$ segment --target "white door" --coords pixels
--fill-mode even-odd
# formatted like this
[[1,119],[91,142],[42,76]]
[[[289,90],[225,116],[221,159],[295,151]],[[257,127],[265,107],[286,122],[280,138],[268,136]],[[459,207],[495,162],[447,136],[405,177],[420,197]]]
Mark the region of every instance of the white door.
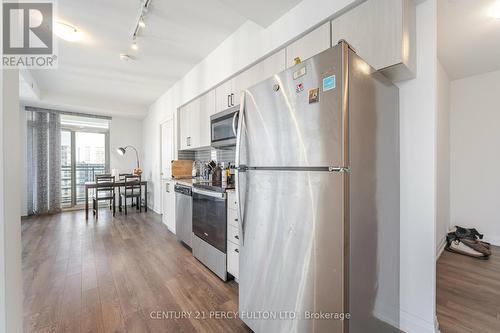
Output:
[[[173,183],[171,180],[171,162],[174,158],[174,133],[173,118],[161,124],[161,163],[162,193],[162,218],[164,225],[165,223],[170,230],[175,230],[175,214],[173,206],[175,206],[175,202],[171,203],[173,194]],[[170,190],[172,194],[170,196]]]

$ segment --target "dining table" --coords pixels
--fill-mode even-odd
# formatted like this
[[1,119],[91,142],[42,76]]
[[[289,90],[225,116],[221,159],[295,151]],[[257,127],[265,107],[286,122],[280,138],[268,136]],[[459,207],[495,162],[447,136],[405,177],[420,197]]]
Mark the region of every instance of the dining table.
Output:
[[[89,192],[93,189],[97,188],[97,186],[109,186],[113,183],[104,183],[102,182],[98,184],[94,181],[89,181],[91,182],[86,182],[84,183],[85,187],[85,218],[88,219],[89,213]],[[147,188],[148,182],[144,180],[143,179],[140,183],[143,188],[144,186],[144,204],[145,212],[147,212],[148,206],[147,192]],[[125,180],[119,180],[114,182],[114,186],[116,188],[125,187]]]

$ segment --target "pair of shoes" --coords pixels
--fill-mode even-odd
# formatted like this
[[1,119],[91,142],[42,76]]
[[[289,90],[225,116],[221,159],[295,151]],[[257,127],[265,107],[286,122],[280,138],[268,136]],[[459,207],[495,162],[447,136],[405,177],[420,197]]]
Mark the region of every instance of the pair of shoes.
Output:
[[448,233],[446,241],[448,242],[445,248],[447,251],[457,253],[475,258],[484,260],[489,259],[490,255],[491,255],[490,244],[477,239],[483,239],[483,235],[478,233],[476,229],[469,229],[458,227],[456,231]]

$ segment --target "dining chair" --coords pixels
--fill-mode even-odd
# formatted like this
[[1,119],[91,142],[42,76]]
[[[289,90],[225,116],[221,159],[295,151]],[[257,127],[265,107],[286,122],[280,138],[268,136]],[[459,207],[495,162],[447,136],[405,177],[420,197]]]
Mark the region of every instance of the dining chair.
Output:
[[[119,181],[123,181],[125,180],[125,176],[133,176],[133,174],[131,173],[120,173],[118,177]],[[118,189],[118,195],[120,199],[121,193],[121,186],[119,186]],[[121,208],[119,204],[119,209],[121,213]],[[133,204],[132,202],[132,206],[134,206]]]
[[131,173],[120,173],[119,175],[119,179],[120,181],[125,180],[125,176],[133,176],[133,174]]
[[116,209],[115,206],[115,177],[110,175],[100,175],[96,177],[96,184],[95,193],[93,197],[93,213],[98,220],[98,215],[99,201],[110,201],[110,207],[113,211],[113,216],[115,216]]
[[119,211],[122,212],[122,202],[124,202],[125,215],[127,215],[127,200],[128,198],[132,199],[132,203],[136,198],[136,209],[142,212],[142,206],[140,201],[142,196],[141,176],[131,175],[124,175],[124,191],[120,194],[119,201]]

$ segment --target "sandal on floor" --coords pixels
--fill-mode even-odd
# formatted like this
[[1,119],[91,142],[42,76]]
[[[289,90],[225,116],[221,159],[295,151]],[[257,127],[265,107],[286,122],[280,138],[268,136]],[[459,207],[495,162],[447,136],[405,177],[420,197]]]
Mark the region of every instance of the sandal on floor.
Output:
[[447,235],[447,244],[445,248],[447,251],[464,255],[483,260],[487,260],[491,254],[490,249],[482,245],[480,241],[467,239],[466,238],[462,239],[458,238],[455,232],[452,232]]

